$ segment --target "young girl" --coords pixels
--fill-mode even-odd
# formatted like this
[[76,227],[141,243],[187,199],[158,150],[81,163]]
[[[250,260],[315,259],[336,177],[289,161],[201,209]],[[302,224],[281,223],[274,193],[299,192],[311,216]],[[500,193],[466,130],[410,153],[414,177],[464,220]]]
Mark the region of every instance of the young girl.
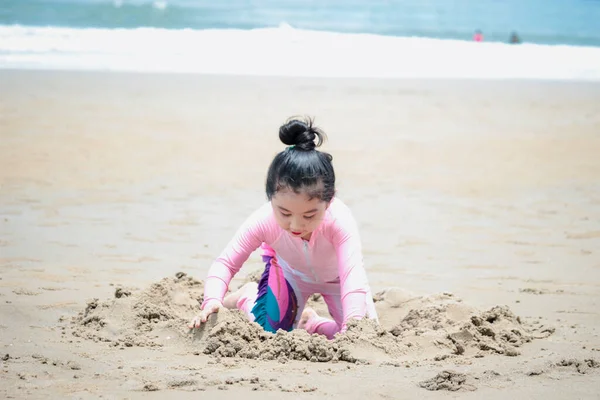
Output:
[[[191,321],[189,328],[197,328],[222,307],[239,309],[267,331],[276,332],[279,328],[288,331],[297,328],[324,335],[331,339],[339,332],[345,332],[348,320],[366,317],[377,319],[370,289],[364,268],[359,231],[349,208],[335,196],[335,175],[330,154],[315,149],[322,144],[325,134],[309,120],[292,119],[279,128],[279,137],[288,147],[276,155],[269,168],[266,183],[266,194],[269,201],[250,215],[209,269],[200,314]],[[262,249],[265,268],[259,283],[249,283],[225,297],[230,282],[246,260],[260,245]],[[305,307],[307,299],[314,293],[321,294],[333,319],[321,317],[313,310]]]

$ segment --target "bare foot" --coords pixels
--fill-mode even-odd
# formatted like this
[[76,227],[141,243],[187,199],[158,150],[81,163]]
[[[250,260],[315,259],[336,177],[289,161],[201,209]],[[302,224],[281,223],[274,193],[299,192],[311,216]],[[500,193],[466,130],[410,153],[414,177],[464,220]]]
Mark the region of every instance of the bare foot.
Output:
[[300,329],[306,329],[306,324],[307,326],[308,321],[315,317],[319,316],[318,315],[315,310],[309,307],[306,307],[302,313],[302,314],[297,326]]
[[254,282],[248,282],[236,291],[231,293],[224,298],[223,303],[224,307],[228,309],[236,309],[238,301],[244,292],[248,290],[258,291],[258,284]]

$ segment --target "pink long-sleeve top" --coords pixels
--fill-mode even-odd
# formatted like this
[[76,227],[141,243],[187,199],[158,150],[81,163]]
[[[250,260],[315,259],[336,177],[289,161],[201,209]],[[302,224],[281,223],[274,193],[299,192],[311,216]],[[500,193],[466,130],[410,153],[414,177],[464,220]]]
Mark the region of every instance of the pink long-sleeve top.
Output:
[[363,263],[362,248],[358,228],[350,209],[339,198],[334,198],[327,210],[323,220],[316,230],[312,233],[309,241],[294,236],[280,227],[275,218],[270,201],[266,203],[250,215],[238,230],[226,247],[210,267],[205,284],[204,300],[202,306],[213,299],[222,302],[231,280],[254,251],[264,243],[271,247],[298,275],[313,283],[340,283],[344,325],[352,318],[363,318],[366,313],[366,296],[370,291]]

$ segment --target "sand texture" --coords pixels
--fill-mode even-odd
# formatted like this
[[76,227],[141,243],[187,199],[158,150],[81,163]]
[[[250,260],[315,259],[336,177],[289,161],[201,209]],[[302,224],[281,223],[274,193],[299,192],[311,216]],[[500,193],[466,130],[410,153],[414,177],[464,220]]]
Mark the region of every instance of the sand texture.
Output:
[[[0,71],[0,397],[20,399],[55,398],[94,399],[179,398],[206,394],[213,398],[279,399],[514,398],[598,398],[600,372],[600,85],[588,83],[298,79],[136,74]],[[365,262],[381,324],[366,320],[351,323],[347,333],[331,340],[302,331],[267,333],[235,310],[220,309],[200,330],[188,330],[187,324],[197,311],[209,265],[248,214],[263,203],[265,172],[274,153],[283,148],[276,131],[287,116],[311,114],[330,137],[323,148],[333,154],[338,181],[338,194],[352,209],[360,227]],[[232,290],[261,275],[260,257],[255,253],[232,283]],[[308,304],[326,314],[326,304],[317,294]]]

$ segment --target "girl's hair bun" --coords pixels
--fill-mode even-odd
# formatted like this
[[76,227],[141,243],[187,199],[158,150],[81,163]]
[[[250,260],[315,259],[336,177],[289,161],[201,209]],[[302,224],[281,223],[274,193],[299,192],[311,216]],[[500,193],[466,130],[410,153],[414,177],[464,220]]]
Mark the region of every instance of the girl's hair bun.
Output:
[[320,146],[323,142],[325,135],[321,130],[313,125],[313,120],[307,117],[302,119],[293,117],[279,128],[279,138],[284,144],[295,147],[292,148],[307,151],[315,150],[315,148]]

